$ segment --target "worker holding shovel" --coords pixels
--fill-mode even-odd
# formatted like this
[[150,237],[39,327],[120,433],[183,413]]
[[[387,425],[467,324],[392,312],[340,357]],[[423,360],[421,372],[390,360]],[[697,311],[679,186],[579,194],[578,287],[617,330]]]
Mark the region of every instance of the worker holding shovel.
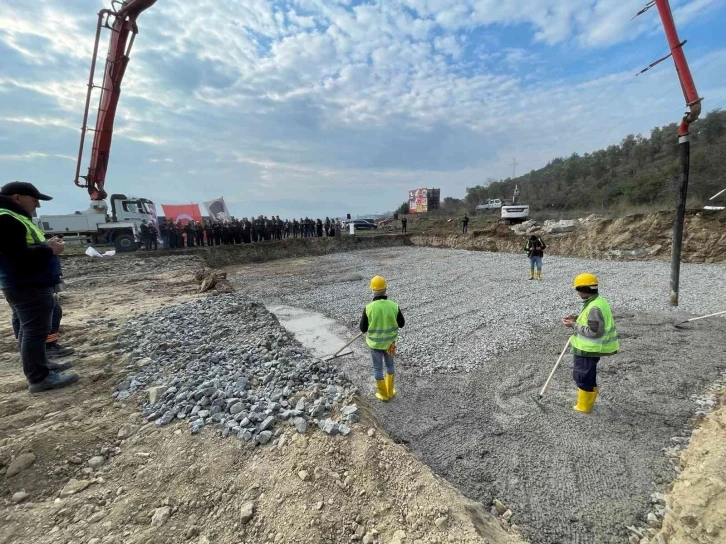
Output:
[[573,408],[579,412],[590,413],[598,394],[598,389],[596,377],[597,367],[600,357],[613,355],[619,351],[618,337],[610,305],[605,299],[599,296],[598,287],[598,279],[591,273],[582,273],[575,278],[573,287],[584,303],[584,307],[579,316],[571,315],[562,319],[563,325],[575,331],[570,341],[574,358],[573,376],[578,388],[578,402]]
[[[387,283],[385,279],[379,276],[371,278],[370,287],[373,293],[373,301],[366,305],[360,323],[360,329],[362,333],[366,333],[366,342],[370,349],[372,358],[377,389],[376,396],[380,401],[387,401],[393,398],[396,393],[394,386],[394,359],[396,342],[398,335],[398,330],[404,326],[405,320],[398,304],[387,299]],[[385,377],[382,369],[385,361],[386,371]]]

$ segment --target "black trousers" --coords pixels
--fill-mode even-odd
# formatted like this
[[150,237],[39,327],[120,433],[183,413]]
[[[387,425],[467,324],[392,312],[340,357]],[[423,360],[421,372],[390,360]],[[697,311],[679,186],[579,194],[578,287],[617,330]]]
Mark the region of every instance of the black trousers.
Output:
[[[57,343],[60,324],[63,316],[62,307],[56,298],[55,301],[52,317],[51,328],[49,335],[46,340],[46,344]],[[13,309],[11,320],[13,330],[15,338],[20,342],[20,321],[15,311]]]
[[597,387],[597,381],[596,377],[597,373],[597,364],[601,358],[597,357],[587,357],[576,355],[574,357],[573,374],[573,378],[579,389],[589,392],[592,392],[595,387]]
[[46,355],[46,340],[52,328],[53,314],[56,303],[52,287],[19,287],[3,289],[4,295],[13,312],[17,317],[19,324],[18,338],[23,368],[27,381],[32,384],[43,381],[49,374]]

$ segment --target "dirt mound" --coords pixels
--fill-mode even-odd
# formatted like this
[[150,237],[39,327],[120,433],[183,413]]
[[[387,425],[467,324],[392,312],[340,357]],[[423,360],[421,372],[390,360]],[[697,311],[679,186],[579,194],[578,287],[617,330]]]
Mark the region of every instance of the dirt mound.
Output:
[[[648,214],[639,214],[618,218],[601,218],[592,216],[583,220],[575,231],[561,234],[543,235],[547,246],[546,255],[603,259],[639,260],[644,259],[670,259],[671,251],[673,213],[660,212]],[[418,246],[517,253],[522,252],[527,235],[518,235],[506,226],[489,224],[465,234],[449,231],[432,229],[410,234],[411,243]],[[726,262],[726,214],[712,211],[699,211],[687,213],[684,232],[683,251],[683,261],[697,263],[715,263]]]
[[717,409],[706,417],[699,427],[693,430],[689,447],[681,454],[680,463],[681,471],[670,494],[666,498],[667,509],[661,533],[667,542],[678,543],[710,543],[725,542],[726,535],[726,387],[721,387],[715,396]]

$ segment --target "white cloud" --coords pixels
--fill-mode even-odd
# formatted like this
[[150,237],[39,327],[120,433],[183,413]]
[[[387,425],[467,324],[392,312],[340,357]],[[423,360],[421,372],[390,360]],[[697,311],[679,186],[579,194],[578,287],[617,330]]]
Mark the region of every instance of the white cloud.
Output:
[[75,162],[77,158],[69,155],[61,154],[52,154],[35,151],[31,151],[19,154],[0,154],[0,160],[5,161],[30,161],[40,159],[59,158]]
[[0,116],[0,123],[5,122],[5,123],[22,124],[30,125],[40,127],[52,127],[78,130],[78,127],[74,126],[70,121],[63,119],[40,117],[36,118],[24,116],[20,117],[10,117],[12,116],[4,117]]

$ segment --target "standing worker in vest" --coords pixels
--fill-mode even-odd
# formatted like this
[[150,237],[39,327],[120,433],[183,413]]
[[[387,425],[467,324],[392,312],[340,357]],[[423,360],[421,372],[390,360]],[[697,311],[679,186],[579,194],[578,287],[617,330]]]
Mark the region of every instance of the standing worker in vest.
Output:
[[53,314],[56,302],[54,296],[61,279],[61,268],[59,256],[64,250],[64,242],[54,237],[46,241],[44,233],[32,222],[32,214],[40,205],[40,200],[52,200],[49,196],[41,194],[31,183],[14,182],[4,185],[0,190],[0,285],[8,303],[20,322],[19,340],[24,372],[29,383],[29,392],[37,392],[64,387],[78,381],[78,374],[58,374],[71,367],[71,363],[57,364],[47,360],[46,341],[52,327]]
[[531,235],[524,248],[530,261],[530,275],[529,279],[532,280],[535,278],[535,268],[537,280],[541,280],[543,252],[546,247],[545,243],[540,238],[535,235]]
[[[386,295],[387,283],[385,279],[379,276],[371,278],[370,287],[373,293],[373,301],[366,305],[360,323],[360,331],[366,334],[366,342],[370,349],[372,358],[377,389],[376,396],[380,401],[387,401],[393,398],[396,393],[394,386],[394,359],[396,342],[398,335],[398,329],[405,325],[405,320],[398,304],[388,299]],[[385,377],[382,369],[385,361],[386,371]]]
[[613,355],[619,351],[619,342],[614,320],[609,303],[598,294],[598,279],[591,272],[577,275],[573,285],[579,297],[583,300],[584,306],[579,316],[571,315],[562,319],[565,326],[574,330],[571,342],[574,359],[573,377],[578,387],[578,402],[573,408],[579,412],[590,413],[598,395],[598,389],[596,377],[598,363],[601,357]]

